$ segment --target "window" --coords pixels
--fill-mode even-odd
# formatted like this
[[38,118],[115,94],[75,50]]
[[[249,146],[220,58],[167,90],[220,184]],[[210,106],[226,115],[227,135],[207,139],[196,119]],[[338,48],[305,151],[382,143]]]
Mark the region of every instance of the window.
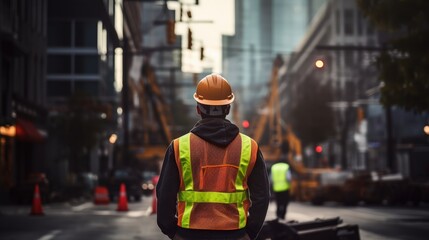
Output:
[[99,72],[99,60],[98,55],[76,55],[75,58],[75,73],[78,74],[98,74]]
[[90,80],[80,80],[75,82],[75,91],[78,92],[84,92],[92,96],[99,96],[99,92],[98,90],[99,86],[99,82],[98,81]]
[[47,93],[49,97],[66,97],[71,95],[71,82],[69,81],[51,80],[47,82]]
[[79,47],[97,47],[97,22],[93,21],[76,21],[75,24],[75,45]]
[[340,34],[341,29],[340,28],[340,12],[338,9],[336,12],[336,30],[337,34]]
[[353,10],[349,9],[345,9],[344,12],[344,29],[345,35],[353,35],[354,31],[354,14]]
[[359,36],[363,34],[363,17],[361,13],[359,12],[358,11],[357,18],[357,33]]
[[345,51],[345,62],[346,66],[351,67],[353,66],[354,62],[353,53],[355,52],[349,51]]
[[71,45],[71,23],[70,21],[58,20],[48,21],[48,46],[51,47],[70,47]]
[[375,31],[374,32],[374,28],[371,22],[369,21],[367,21],[367,34],[369,35],[373,35]]
[[47,70],[48,74],[67,74],[71,73],[71,56],[69,55],[48,55],[47,60],[48,58],[47,65]]

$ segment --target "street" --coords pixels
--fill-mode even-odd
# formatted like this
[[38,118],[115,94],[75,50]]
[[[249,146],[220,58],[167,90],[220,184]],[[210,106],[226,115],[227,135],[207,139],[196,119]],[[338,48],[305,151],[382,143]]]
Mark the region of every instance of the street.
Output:
[[[104,239],[109,240],[129,239],[140,240],[144,239],[153,240],[163,240],[169,239],[161,233],[156,224],[156,215],[150,215],[152,202],[151,197],[146,197],[140,202],[129,202],[129,212],[116,212],[117,205],[113,203],[106,205],[97,205],[87,202],[74,206],[63,203],[44,205],[44,216],[29,216],[31,206],[1,206],[0,211],[0,240],[26,240],[30,239],[41,240],[61,239],[66,240]],[[429,208],[425,206],[416,208],[406,207],[391,207],[379,206],[369,207],[365,206],[349,207],[328,203],[323,206],[315,206],[305,203],[292,202],[289,206],[287,220],[295,220],[300,222],[312,220],[316,218],[328,218],[340,216],[346,224],[359,224],[361,239],[369,240],[376,239],[426,239],[429,232],[427,225],[429,218]],[[271,202],[266,219],[270,220],[275,218],[275,204]]]

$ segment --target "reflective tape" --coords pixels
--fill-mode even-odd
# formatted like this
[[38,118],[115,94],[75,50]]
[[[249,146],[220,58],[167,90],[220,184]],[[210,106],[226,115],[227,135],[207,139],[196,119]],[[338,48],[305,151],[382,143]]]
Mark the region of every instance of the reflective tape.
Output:
[[230,193],[222,192],[211,192],[189,191],[181,191],[178,196],[180,201],[190,202],[195,203],[220,203],[224,204],[241,203],[245,200],[247,199],[247,193],[242,191],[240,192],[234,192]]

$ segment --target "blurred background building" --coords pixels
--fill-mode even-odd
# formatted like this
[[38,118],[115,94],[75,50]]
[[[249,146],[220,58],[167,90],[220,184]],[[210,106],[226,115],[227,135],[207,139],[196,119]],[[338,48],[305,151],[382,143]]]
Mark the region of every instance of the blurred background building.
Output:
[[[123,106],[127,106],[127,91],[123,91],[122,85],[128,86],[128,70],[131,65],[133,56],[127,53],[139,51],[142,41],[140,23],[140,5],[136,3],[124,3],[112,0],[82,1],[1,1],[0,25],[1,29],[1,128],[1,152],[0,156],[1,190],[7,201],[10,189],[26,183],[30,174],[39,172],[47,174],[54,184],[60,185],[76,181],[77,174],[87,172],[98,173],[112,167],[114,150],[112,136],[120,135],[121,145],[126,144],[127,126],[127,117],[121,115]],[[118,154],[118,161],[124,161]]]
[[[94,1],[90,2],[76,0],[72,1],[48,1],[47,82],[47,104],[50,111],[50,125],[53,133],[51,138],[48,155],[55,170],[56,178],[60,179],[65,176],[74,177],[68,175],[84,172],[98,173],[106,171],[114,165],[123,163],[126,159],[121,155],[113,151],[119,148],[112,148],[109,139],[112,134],[120,135],[119,140],[122,145],[128,145],[129,125],[128,115],[123,114],[128,106],[130,101],[127,87],[129,79],[128,73],[134,57],[132,53],[140,50],[142,42],[140,12],[140,4],[133,2],[122,3],[122,1]],[[112,162],[110,155],[116,156],[120,162]],[[119,131],[119,127],[123,127],[125,131]]]
[[0,101],[0,196],[1,201],[8,201],[9,191],[13,186],[23,183],[28,173],[32,171],[42,171],[47,167],[46,154],[46,143],[49,136],[47,130],[47,116],[45,83],[46,71],[47,25],[47,1],[0,1],[0,90],[1,94]]
[[[406,176],[422,174],[418,166],[424,167],[420,165],[427,154],[427,140],[422,129],[428,116],[409,112],[394,108],[385,108],[379,103],[381,85],[377,77],[377,70],[373,60],[380,52],[384,42],[388,37],[386,33],[377,31],[362,15],[353,0],[341,1],[333,0],[326,2],[321,6],[300,43],[296,46],[287,64],[287,71],[282,78],[280,83],[282,114],[287,123],[295,126],[299,125],[294,119],[297,112],[292,110],[302,106],[300,97],[308,88],[312,88],[313,94],[322,95],[323,86],[327,86],[331,91],[327,92],[329,109],[320,110],[317,114],[306,116],[314,118],[310,121],[318,122],[323,121],[323,116],[332,114],[332,120],[335,124],[331,136],[324,141],[310,144],[307,141],[306,158],[310,166],[322,166],[320,159],[316,157],[314,145],[320,143],[324,150],[323,157],[327,159],[329,167],[339,166],[343,169],[389,171],[394,172],[398,171]],[[298,135],[304,135],[303,131],[298,131]],[[311,82],[319,83],[311,86]]]
[[237,108],[244,119],[250,118],[254,113],[255,108],[267,93],[267,84],[272,73],[266,69],[271,69],[276,55],[290,55],[305,34],[312,19],[325,0],[285,1],[278,0],[268,1],[260,1],[256,0],[246,1],[239,0],[235,2],[235,35],[230,37],[226,35],[223,39],[223,72],[227,79],[234,79],[233,86],[236,90],[239,101]]

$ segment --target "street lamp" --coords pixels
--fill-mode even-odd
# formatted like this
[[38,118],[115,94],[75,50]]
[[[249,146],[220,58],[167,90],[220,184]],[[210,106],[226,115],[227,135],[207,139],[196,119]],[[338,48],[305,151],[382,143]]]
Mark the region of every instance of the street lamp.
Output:
[[315,66],[320,69],[324,67],[324,61],[319,59],[315,61]]
[[429,125],[426,125],[423,129],[426,135],[429,135]]
[[115,143],[117,139],[117,135],[115,134],[111,134],[111,136],[109,137],[109,141],[112,145],[113,144]]

